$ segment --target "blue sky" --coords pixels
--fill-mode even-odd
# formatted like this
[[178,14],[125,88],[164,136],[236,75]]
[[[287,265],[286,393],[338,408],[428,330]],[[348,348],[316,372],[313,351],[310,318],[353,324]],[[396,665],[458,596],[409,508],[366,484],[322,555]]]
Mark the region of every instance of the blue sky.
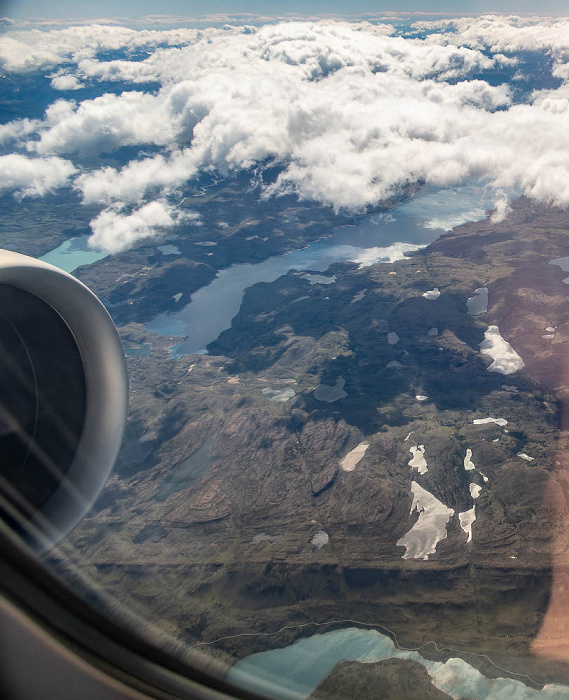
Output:
[[0,0],[0,14],[16,19],[35,17],[62,18],[125,17],[138,17],[150,14],[168,14],[190,16],[218,13],[248,13],[268,15],[282,15],[286,13],[313,14],[350,14],[384,12],[404,12],[477,14],[492,11],[512,13],[525,13],[565,15],[569,13],[566,2],[562,0],[469,0],[460,3],[455,0],[349,0],[263,0],[159,0],[98,0],[94,1],[76,0]]

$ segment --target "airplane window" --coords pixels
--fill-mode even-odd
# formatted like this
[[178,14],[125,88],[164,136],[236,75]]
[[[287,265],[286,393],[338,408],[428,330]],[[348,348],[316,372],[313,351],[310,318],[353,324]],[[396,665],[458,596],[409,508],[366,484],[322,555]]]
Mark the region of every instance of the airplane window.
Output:
[[390,8],[331,16],[328,11],[214,14],[169,12],[131,19],[119,3],[104,20],[85,13],[62,21],[60,9],[10,9],[0,39],[0,513],[50,575],[101,615],[226,687],[284,700],[336,698],[565,698],[569,696],[569,482],[566,453],[569,352],[569,22],[559,17],[500,14],[419,14]]

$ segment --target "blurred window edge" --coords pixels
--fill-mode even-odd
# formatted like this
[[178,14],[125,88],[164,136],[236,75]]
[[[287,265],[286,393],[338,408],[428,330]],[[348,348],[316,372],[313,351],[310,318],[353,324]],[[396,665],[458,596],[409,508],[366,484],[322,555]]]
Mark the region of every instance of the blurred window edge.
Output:
[[[0,692],[8,700],[39,700],[56,697],[60,700],[80,697],[84,700],[123,700],[145,698],[190,698],[194,700],[229,700],[236,697],[245,700],[262,700],[263,696],[236,687],[215,676],[188,664],[149,642],[125,626],[107,618],[65,585],[4,523],[0,521],[0,678]],[[22,642],[26,638],[29,643],[24,656]],[[17,688],[12,684],[17,673]]]

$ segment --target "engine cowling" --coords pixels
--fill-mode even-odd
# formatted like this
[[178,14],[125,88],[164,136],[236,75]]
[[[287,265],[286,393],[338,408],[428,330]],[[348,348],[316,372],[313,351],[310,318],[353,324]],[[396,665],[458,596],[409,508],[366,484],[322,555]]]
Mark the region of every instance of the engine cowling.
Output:
[[96,499],[111,473],[121,445],[128,404],[128,385],[124,354],[117,331],[106,309],[93,293],[74,277],[47,263],[13,252],[0,250],[0,509],[2,517],[38,552],[43,553],[59,542],[85,515]]

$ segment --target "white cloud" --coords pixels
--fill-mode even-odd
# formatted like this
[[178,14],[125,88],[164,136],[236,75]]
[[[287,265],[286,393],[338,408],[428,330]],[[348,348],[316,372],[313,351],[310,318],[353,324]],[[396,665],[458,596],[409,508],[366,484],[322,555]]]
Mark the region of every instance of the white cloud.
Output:
[[80,89],[84,86],[74,75],[64,74],[53,77],[51,81],[51,85],[54,89],[61,90],[76,90]]
[[197,34],[194,42],[175,50],[159,49],[145,60],[134,63],[125,60],[101,61],[91,57],[78,61],[79,70],[85,74],[99,79],[138,82],[151,80],[179,82],[187,78],[189,68],[193,74],[209,64],[221,68],[234,65],[237,70],[246,65],[254,66],[260,58],[265,64],[288,66],[288,71],[296,74],[299,79],[308,80],[318,79],[346,68],[355,68],[376,74],[397,72],[415,79],[436,78],[440,79],[459,78],[492,66],[495,62],[480,52],[464,47],[427,45],[423,42],[388,36],[394,31],[389,25],[372,25],[366,22],[356,23],[322,21],[318,22],[289,22],[266,26],[248,31],[243,28],[232,28],[228,31],[214,30]]
[[[54,87],[62,90],[97,81],[120,81],[135,89],[82,101],[59,100],[49,107],[43,121],[15,121],[0,128],[0,140],[15,139],[26,152],[44,156],[108,153],[122,146],[155,147],[159,152],[116,168],[107,167],[82,173],[73,183],[86,203],[110,207],[109,216],[124,203],[142,205],[147,198],[170,201],[200,170],[216,170],[222,174],[271,162],[281,167],[277,181],[265,189],[264,197],[290,193],[343,210],[359,211],[398,195],[405,186],[418,181],[444,188],[477,179],[496,192],[494,220],[508,215],[508,192],[517,191],[543,201],[569,207],[569,86],[535,93],[528,104],[513,104],[510,87],[469,79],[475,73],[516,61],[503,53],[540,45],[556,52],[560,72],[564,46],[569,44],[558,23],[492,17],[439,23],[437,33],[422,40],[393,36],[391,26],[341,22],[288,22],[259,27],[155,32],[97,25],[53,31],[12,31],[0,38],[0,64],[8,71],[26,71],[36,65],[65,71],[52,77]],[[103,52],[120,50],[149,52],[145,60],[105,60]],[[143,92],[142,83],[157,83],[155,92]],[[359,263],[374,258],[372,250]],[[498,52],[492,57],[480,49]]]
[[499,223],[503,221],[507,217],[511,210],[511,208],[507,194],[501,193],[498,198],[495,204],[495,210],[491,216],[492,223]]
[[[485,15],[478,17],[468,17],[445,20],[418,22],[413,25],[416,29],[423,29],[433,33],[426,37],[426,41],[431,44],[465,46],[474,49],[487,49],[493,52],[513,53],[523,51],[550,50],[559,56],[569,49],[569,18],[537,17],[521,17],[513,15]],[[507,62],[508,57],[499,57],[503,62]]]
[[121,170],[108,167],[89,173],[83,174],[77,178],[75,185],[78,190],[82,192],[84,203],[89,204],[101,203],[108,205],[115,201],[134,203],[138,202],[144,198],[152,188],[157,188],[166,193],[171,194],[183,183],[189,180],[196,175],[198,169],[195,156],[189,148],[182,151],[176,151],[167,157],[159,155],[130,163]]
[[90,247],[107,250],[111,253],[116,253],[131,247],[142,240],[159,236],[166,230],[184,221],[195,220],[199,219],[195,213],[182,213],[177,211],[165,201],[160,200],[150,202],[129,214],[114,210],[103,210],[91,223],[93,234],[89,240]]
[[58,100],[48,108],[39,141],[29,141],[28,148],[42,155],[51,154],[64,154],[76,152],[93,153],[110,152],[122,146],[149,143],[157,145],[167,145],[173,141],[175,125],[169,116],[166,104],[160,102],[152,95],[141,92],[124,92],[119,96],[108,94],[77,104],[73,101]]
[[420,249],[422,246],[404,243],[396,243],[386,247],[374,247],[366,249],[355,257],[350,258],[352,262],[359,263],[360,268],[367,267],[380,262],[385,263],[392,263],[405,258],[406,254]]
[[31,158],[18,154],[9,154],[0,157],[0,192],[13,190],[18,197],[42,196],[69,183],[69,178],[76,172],[76,168],[71,162],[57,157],[43,158]]
[[[38,142],[28,145],[39,152],[59,154],[80,151],[103,151],[120,145],[143,144],[178,146],[191,142],[202,163],[224,168],[246,167],[267,157],[300,160],[316,155],[320,144],[315,137],[322,131],[322,145],[336,141],[343,149],[346,168],[371,136],[366,125],[372,112],[376,115],[368,128],[392,131],[392,121],[420,101],[428,110],[419,124],[409,124],[410,136],[421,138],[435,114],[451,104],[495,108],[509,104],[508,90],[492,87],[481,81],[451,85],[440,81],[449,77],[466,76],[473,70],[493,64],[490,58],[465,48],[431,46],[385,35],[385,27],[339,23],[294,23],[263,27],[253,34],[221,30],[180,49],[158,49],[144,61],[101,61],[91,58],[79,62],[79,75],[133,83],[155,80],[164,85],[156,95],[131,92],[84,101],[77,107],[70,102],[67,115],[47,113]],[[353,126],[360,132],[353,134],[360,143],[349,145],[353,130],[350,121],[361,106],[364,113]],[[389,120],[388,116],[398,98],[405,98]],[[332,122],[335,115],[341,118],[337,126]],[[344,112],[344,105],[353,107]]]
[[0,125],[0,143],[4,143],[12,140],[23,139],[36,131],[40,125],[40,120],[21,119],[16,121],[9,122],[5,124]]
[[[140,45],[145,41],[122,29],[103,40],[100,27],[71,29],[66,32],[43,32],[40,43],[47,52],[47,36],[53,35],[53,51],[79,61],[79,75],[134,82],[156,80],[164,86],[154,95],[137,91],[106,95],[79,103],[59,101],[49,108],[36,140],[29,140],[26,148],[41,155],[107,152],[125,145],[154,145],[174,152],[127,165],[120,173],[107,168],[81,177],[77,184],[87,202],[134,201],[152,188],[161,188],[164,196],[180,187],[201,168],[215,168],[223,174],[270,160],[283,164],[283,173],[266,195],[294,192],[338,208],[359,209],[393,195],[405,182],[432,174],[433,182],[459,181],[466,171],[463,163],[451,164],[452,154],[441,154],[440,142],[452,139],[452,118],[458,111],[495,109],[509,104],[508,90],[477,81],[448,84],[445,79],[459,77],[492,65],[492,59],[467,48],[433,46],[389,36],[391,27],[339,22],[302,23],[265,26],[253,32],[235,29],[190,35],[195,43],[180,48],[155,50],[145,61],[100,61],[93,56],[97,46]],[[31,32],[28,39],[38,41],[37,33]]]
[[199,30],[186,28],[160,31],[146,30],[138,31],[124,27],[95,24],[84,26],[75,26],[58,30],[42,31],[37,29],[6,32],[0,39],[0,67],[8,72],[23,73],[36,71],[64,64],[75,63],[86,58],[96,56],[99,52],[123,50],[130,51],[143,48],[153,48],[160,45],[177,45],[190,43],[207,34],[218,30]]

